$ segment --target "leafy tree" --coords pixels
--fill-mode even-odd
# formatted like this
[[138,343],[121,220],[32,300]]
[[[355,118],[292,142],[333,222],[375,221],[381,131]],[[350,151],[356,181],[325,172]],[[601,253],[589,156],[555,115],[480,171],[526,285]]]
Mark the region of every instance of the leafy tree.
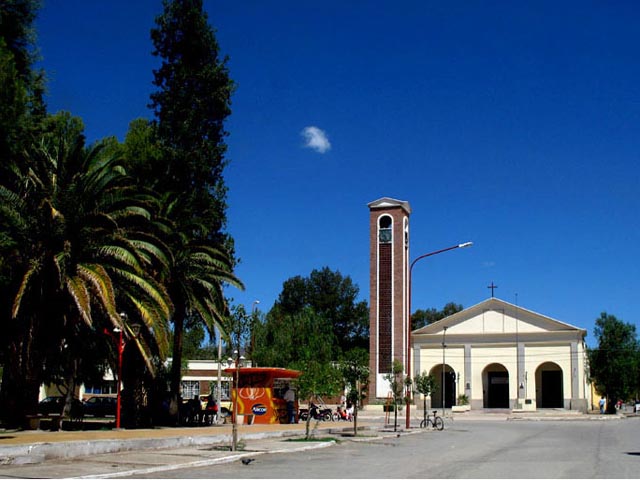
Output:
[[35,45],[35,31],[33,25],[41,2],[34,0],[4,0],[0,6],[0,174],[5,177],[10,162],[25,149],[39,129],[39,125],[44,119],[46,111],[43,99],[44,87],[44,72],[33,70],[33,64],[37,58],[37,51]]
[[[167,193],[162,200],[162,216],[172,222],[166,228],[167,234],[166,241],[170,251],[168,266],[168,273],[165,284],[175,307],[173,319],[173,349],[171,391],[173,396],[171,413],[178,416],[178,399],[181,387],[183,339],[185,320],[190,317],[194,321],[201,321],[207,330],[210,337],[214,336],[215,326],[225,330],[225,319],[229,314],[228,307],[223,292],[223,285],[227,283],[243,289],[242,283],[233,275],[232,260],[225,250],[220,248],[212,241],[208,241],[204,235],[190,235],[178,226],[181,221],[179,217],[183,211],[181,204],[183,197],[174,198]],[[190,233],[204,230],[201,225],[194,223],[188,228]]]
[[427,374],[427,372],[420,373],[422,374],[417,374],[413,379],[414,386],[415,392],[423,395],[423,412],[424,420],[426,421],[427,414],[426,405],[426,400],[427,396],[431,395],[434,389],[435,385],[435,380],[432,375]]
[[22,412],[34,410],[40,383],[58,357],[63,345],[74,346],[71,340],[79,328],[101,336],[104,325],[118,326],[131,336],[132,330],[119,314],[119,310],[127,310],[132,320],[139,320],[152,332],[140,337],[137,343],[149,363],[154,351],[165,355],[167,350],[167,322],[172,307],[162,286],[147,274],[147,269],[164,263],[163,253],[156,240],[143,227],[148,224],[149,211],[144,198],[138,198],[127,188],[125,175],[115,158],[103,155],[100,145],[85,149],[81,122],[63,113],[50,119],[46,133],[28,153],[20,169],[14,169],[15,179],[8,179],[0,185],[0,222],[5,236],[0,244],[0,252],[11,267],[11,309],[5,330],[8,347],[2,387],[2,413],[10,422],[20,421]]
[[[227,343],[231,348],[231,352],[236,363],[236,372],[234,375],[234,391],[233,395],[238,396],[239,373],[241,350],[242,345],[246,345],[250,333],[249,328],[249,318],[243,305],[237,305],[232,308],[231,314],[228,318],[228,322],[226,326],[226,331],[228,332]],[[236,452],[238,445],[237,414],[237,406],[238,400],[237,396],[233,401],[234,410],[233,415],[233,424],[231,449]]]
[[[157,124],[142,118],[131,121],[124,141],[121,146],[122,154],[126,160],[126,169],[139,186],[154,188],[160,179],[157,179],[159,173],[162,169],[163,154],[159,138],[157,132]],[[162,192],[161,188],[157,188],[158,192]]]
[[385,374],[383,378],[389,383],[390,390],[392,394],[394,410],[394,431],[397,431],[397,421],[398,405],[402,402],[405,387],[411,386],[411,378],[403,376],[404,366],[399,360],[393,360],[392,369],[390,373]]
[[357,426],[358,412],[362,401],[366,398],[366,394],[370,372],[368,363],[369,359],[368,352],[361,349],[355,349],[346,353],[345,358],[340,363],[340,369],[342,377],[347,389],[347,401],[353,405],[354,411],[354,435],[357,435]]
[[598,343],[598,347],[594,349],[588,349],[588,354],[590,369],[590,375],[595,384],[597,390],[605,393],[608,399],[607,406],[610,413],[615,411],[615,401],[620,400],[627,400],[638,391],[638,370],[640,366],[640,345],[637,338],[635,325],[623,322],[612,315],[603,312],[595,323],[594,333]]
[[31,66],[36,58],[36,54],[34,46],[35,40],[35,31],[33,25],[38,10],[40,6],[40,2],[36,0],[4,0],[0,5],[0,38],[2,38],[12,54],[17,70],[22,77],[28,77],[31,73]]
[[431,324],[456,313],[463,310],[463,305],[449,302],[440,310],[436,310],[435,308],[431,308],[424,310],[419,309],[414,312],[411,317],[412,330],[415,330]]
[[[173,395],[172,412],[176,414],[180,387],[184,319],[191,314],[199,316],[211,334],[215,325],[222,326],[222,318],[229,313],[222,292],[222,283],[243,286],[232,273],[234,260],[232,238],[222,232],[226,222],[226,188],[223,176],[226,148],[224,122],[231,112],[230,106],[233,83],[229,77],[226,58],[220,58],[219,47],[200,0],[163,0],[163,13],[156,18],[156,26],[151,32],[155,55],[161,59],[161,67],[154,71],[154,85],[159,89],[150,95],[155,117],[154,123],[146,126],[142,120],[132,124],[124,146],[138,175],[149,174],[147,180],[153,189],[165,195],[164,214],[172,223],[169,245],[172,254],[167,288],[175,306],[173,356],[171,389]],[[143,153],[146,163],[133,160],[137,151]]]
[[230,105],[234,86],[226,66],[227,58],[221,58],[213,29],[209,26],[207,14],[203,10],[202,0],[163,0],[163,13],[156,18],[156,26],[151,32],[155,55],[162,60],[160,68],[154,71],[154,85],[159,89],[150,96],[156,119],[157,134],[162,150],[161,164],[156,170],[154,189],[163,192],[190,192],[190,200],[184,211],[207,227],[207,237],[219,236],[226,222],[226,188],[222,174],[226,163],[224,156],[226,151],[224,122],[231,112]]
[[359,290],[350,277],[325,267],[320,270],[313,270],[308,278],[297,276],[289,279],[284,282],[282,290],[274,307],[286,314],[293,314],[301,311],[306,308],[312,308],[316,313],[329,321],[335,337],[334,358],[339,358],[350,349],[358,347],[368,349],[369,345],[368,341],[369,335],[368,327],[369,319],[368,307],[366,301],[357,301]]
[[[310,406],[313,399],[319,396],[334,396],[340,389],[341,376],[339,371],[331,362],[321,361],[315,358],[311,349],[304,349],[304,359],[292,364],[291,368],[302,371],[302,375],[296,380],[296,387],[299,401],[304,400]],[[309,439],[311,435],[310,422],[311,424],[311,415],[309,414],[306,419],[305,438]]]
[[298,363],[307,359],[306,351],[312,346],[315,358],[322,363],[333,361],[333,334],[331,326],[326,318],[316,313],[311,307],[307,307],[296,313],[284,313],[279,307],[275,307],[267,314],[265,323],[256,325],[253,358],[259,365],[287,368],[291,368]]

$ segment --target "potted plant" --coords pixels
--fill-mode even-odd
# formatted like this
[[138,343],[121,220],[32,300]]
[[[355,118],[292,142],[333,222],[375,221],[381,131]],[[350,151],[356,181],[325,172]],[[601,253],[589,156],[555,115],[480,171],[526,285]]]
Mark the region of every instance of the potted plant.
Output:
[[470,410],[469,399],[467,395],[465,394],[460,394],[457,398],[457,405],[453,406],[452,409],[453,412],[461,412],[468,411]]

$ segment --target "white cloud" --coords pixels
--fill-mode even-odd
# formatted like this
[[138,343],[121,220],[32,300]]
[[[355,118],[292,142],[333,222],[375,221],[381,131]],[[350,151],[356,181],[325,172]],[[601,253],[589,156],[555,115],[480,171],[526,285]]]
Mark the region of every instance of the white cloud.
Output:
[[325,132],[319,128],[314,126],[308,126],[302,130],[301,134],[304,139],[304,147],[313,149],[319,153],[324,153],[331,149],[331,145],[327,136]]

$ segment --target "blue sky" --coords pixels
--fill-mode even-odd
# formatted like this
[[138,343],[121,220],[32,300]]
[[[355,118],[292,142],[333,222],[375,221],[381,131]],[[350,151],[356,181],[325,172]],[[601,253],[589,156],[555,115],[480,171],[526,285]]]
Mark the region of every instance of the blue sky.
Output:
[[[368,203],[386,195],[411,203],[411,258],[468,240],[474,242],[472,249],[456,250],[422,260],[414,269],[413,308],[441,307],[450,300],[470,307],[491,295],[486,286],[495,281],[498,297],[524,307],[588,330],[588,343],[593,344],[593,322],[603,310],[637,326],[640,307],[640,229],[638,225],[640,170],[640,62],[638,58],[640,5],[636,2],[531,2],[329,1],[322,2],[204,1],[236,86],[228,128],[228,231],[234,236],[241,263],[236,271],[247,287],[245,292],[229,291],[236,301],[248,307],[258,298],[261,310],[269,310],[286,279],[326,266],[352,277],[365,301],[369,296]],[[132,119],[152,116],[148,106],[155,60],[148,32],[161,8],[161,0],[90,2],[83,0],[45,0],[37,23],[42,63],[49,77],[49,111],[67,110],[83,119],[90,142],[112,134],[122,140]]]

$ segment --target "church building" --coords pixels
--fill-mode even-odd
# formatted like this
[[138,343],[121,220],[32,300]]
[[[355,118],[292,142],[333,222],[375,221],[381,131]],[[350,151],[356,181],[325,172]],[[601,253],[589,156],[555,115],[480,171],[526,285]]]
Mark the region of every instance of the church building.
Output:
[[445,409],[463,403],[462,398],[466,399],[472,409],[488,408],[533,410],[543,408],[555,408],[586,411],[590,402],[590,389],[587,378],[587,362],[585,342],[586,331],[496,298],[491,298],[411,333],[415,373],[427,372],[435,378],[436,389],[430,400],[432,408],[441,408],[444,399]]
[[409,221],[411,210],[408,202],[384,197],[368,204],[370,215],[370,363],[369,401],[387,399],[390,387],[385,379],[394,360],[401,362],[410,376],[425,372],[434,377],[436,388],[428,400],[429,408],[451,407],[466,403],[473,409],[512,409],[533,410],[541,408],[559,408],[586,411],[590,402],[585,341],[587,331],[493,297],[478,304],[413,332],[409,331],[410,286]]

